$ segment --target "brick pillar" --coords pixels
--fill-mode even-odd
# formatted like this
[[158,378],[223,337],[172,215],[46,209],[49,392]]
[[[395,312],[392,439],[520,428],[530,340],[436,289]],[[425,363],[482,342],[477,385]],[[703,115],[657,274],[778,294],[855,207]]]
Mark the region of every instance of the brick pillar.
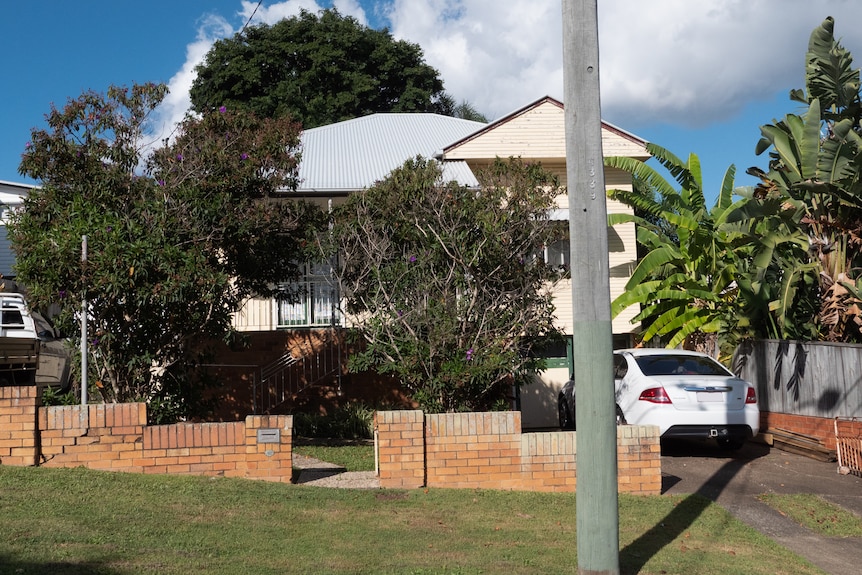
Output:
[[661,453],[659,428],[655,426],[644,426],[626,425],[617,427],[618,485],[618,491],[646,495],[659,495],[661,491]]
[[375,413],[374,424],[376,435],[376,445],[378,457],[378,474],[381,487],[394,488],[417,488],[425,485],[425,452],[424,429],[425,418],[422,410],[412,410],[408,411],[379,411]]
[[290,482],[292,478],[292,447],[293,415],[252,415],[246,417],[245,423],[246,467],[245,477],[273,481]]
[[38,464],[38,452],[39,448],[38,433],[38,410],[41,400],[36,386],[0,386],[0,464],[22,466],[30,466]]

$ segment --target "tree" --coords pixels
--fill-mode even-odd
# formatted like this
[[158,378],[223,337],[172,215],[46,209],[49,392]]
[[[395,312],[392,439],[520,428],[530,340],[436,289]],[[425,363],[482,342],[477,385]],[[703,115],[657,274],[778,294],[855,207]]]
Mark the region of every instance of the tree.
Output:
[[199,67],[190,94],[193,108],[201,113],[223,105],[250,110],[260,117],[277,117],[290,116],[308,129],[377,112],[438,112],[438,100],[443,96],[443,84],[434,68],[425,63],[420,46],[401,40],[394,40],[387,29],[376,30],[363,26],[352,17],[342,15],[334,9],[320,11],[319,16],[303,10],[298,16],[283,20],[271,26],[263,24],[247,28],[231,38],[217,41]]
[[545,337],[555,336],[550,286],[560,272],[545,265],[538,253],[553,239],[554,228],[547,215],[560,191],[556,180],[537,165],[499,160],[477,176],[482,184],[479,190],[441,181],[441,168],[436,162],[417,158],[394,170],[387,178],[367,190],[352,195],[336,214],[330,242],[339,250],[340,264],[336,272],[347,311],[358,323],[356,331],[366,347],[350,359],[351,370],[372,369],[399,377],[425,411],[485,410],[500,405],[511,385],[523,385],[542,362],[532,353]]
[[637,227],[637,241],[646,251],[628,281],[625,291],[612,302],[612,315],[616,316],[629,306],[639,304],[642,310],[633,320],[645,323],[642,339],[648,341],[659,335],[668,347],[696,344],[692,340],[706,334],[729,334],[740,319],[736,312],[739,286],[736,282],[741,263],[750,257],[750,244],[746,242],[745,223],[738,217],[746,200],[732,201],[735,168],[731,166],[726,172],[718,198],[712,209],[707,209],[703,188],[699,157],[691,153],[685,163],[667,150],[654,144],[647,144],[647,150],[675,179],[678,189],[650,166],[633,158],[611,157],[605,159],[606,166],[625,170],[633,175],[634,191],[612,190],[608,195],[634,208],[635,214],[609,214],[609,225],[633,221]]
[[[127,88],[111,87],[106,96],[89,92],[46,115],[48,129],[34,130],[21,164],[20,172],[42,182],[24,201],[24,209],[14,215],[8,231],[17,257],[17,276],[28,288],[33,306],[42,309],[61,303],[57,324],[68,337],[80,338],[79,320],[82,300],[87,299],[90,340],[89,362],[106,401],[144,400],[187,410],[195,389],[183,371],[198,358],[202,341],[229,335],[231,314],[253,293],[272,294],[274,283],[297,276],[296,263],[316,221],[312,209],[299,202],[282,202],[280,190],[295,186],[299,126],[286,120],[260,120],[249,114],[221,108],[201,117],[188,116],[177,129],[175,140],[146,156],[142,144],[148,116],[167,93],[163,85],[145,84]],[[88,236],[89,252],[86,266],[81,263],[81,236]]]
[[437,100],[435,106],[435,112],[440,114],[462,119],[486,123],[488,123],[488,118],[467,101],[463,100],[460,104],[455,104],[455,99],[447,93],[443,93]]
[[747,172],[761,178],[756,194],[765,200],[777,198],[792,212],[795,223],[806,239],[809,253],[801,260],[787,260],[786,275],[797,279],[795,285],[814,285],[818,291],[819,307],[814,314],[820,338],[832,341],[862,342],[862,299],[858,296],[862,288],[862,222],[862,139],[859,134],[862,111],[859,70],[852,67],[852,55],[834,39],[834,20],[828,17],[811,35],[806,56],[805,90],[791,90],[791,99],[807,105],[807,109],[802,115],[788,114],[783,120],[761,127],[762,137],[756,148],[758,155],[769,150],[769,171],[753,168]]

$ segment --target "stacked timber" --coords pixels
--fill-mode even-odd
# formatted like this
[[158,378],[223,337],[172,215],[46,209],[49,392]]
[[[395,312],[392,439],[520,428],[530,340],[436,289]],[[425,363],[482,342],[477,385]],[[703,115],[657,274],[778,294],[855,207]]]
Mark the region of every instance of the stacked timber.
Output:
[[787,430],[778,428],[771,428],[762,433],[763,440],[769,445],[783,451],[794,453],[825,462],[833,462],[837,460],[837,455],[835,450],[827,449],[822,440],[816,437]]

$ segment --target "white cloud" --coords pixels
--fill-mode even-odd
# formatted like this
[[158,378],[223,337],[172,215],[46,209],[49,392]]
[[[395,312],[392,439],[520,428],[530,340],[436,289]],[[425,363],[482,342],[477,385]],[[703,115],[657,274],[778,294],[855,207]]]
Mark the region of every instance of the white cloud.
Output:
[[[752,101],[769,100],[776,92],[802,86],[803,60],[810,32],[828,15],[836,17],[836,34],[850,51],[862,55],[862,30],[855,23],[862,20],[862,2],[848,0],[676,0],[598,0],[602,115],[608,120],[631,129],[658,122],[694,127],[730,120]],[[427,62],[439,71],[448,92],[458,101],[465,100],[491,118],[497,118],[545,95],[563,98],[561,0],[426,0],[293,0],[271,3],[240,1],[233,26],[224,18],[212,17],[202,23],[198,38],[188,47],[186,64],[170,81],[171,95],[162,110],[164,122],[180,120],[189,106],[188,94],[195,68],[216,38],[230,36],[248,21],[271,24],[305,10],[315,12],[329,5],[367,25],[370,18],[389,28],[394,37],[421,45]]]
[[273,24],[278,21],[299,14],[301,10],[305,10],[314,13],[320,10],[320,5],[314,0],[290,0],[283,2],[272,3],[258,6],[258,2],[243,0],[240,13],[243,18],[243,23],[247,22],[251,17],[251,23],[258,23]]
[[233,34],[233,29],[229,22],[219,15],[205,15],[201,20],[195,40],[186,47],[186,59],[180,70],[174,74],[168,82],[169,93],[155,112],[151,122],[152,135],[149,146],[160,146],[163,140],[170,138],[177,124],[184,118],[190,107],[190,89],[196,75],[195,67],[202,62],[206,54],[216,40]]
[[[862,31],[854,24],[862,19],[862,3],[843,0],[657,0],[635,2],[631,0],[599,0],[598,5],[603,116],[623,125],[637,125],[656,121],[695,126],[730,118],[752,100],[765,100],[779,90],[802,86],[803,59],[810,33],[828,15],[836,17],[836,34],[850,50],[862,53]],[[546,94],[562,98],[562,8],[560,0],[511,0],[503,4],[495,0],[392,0],[388,12],[394,36],[422,45],[427,61],[439,70],[448,90],[457,100],[466,99],[490,117],[497,117]]]

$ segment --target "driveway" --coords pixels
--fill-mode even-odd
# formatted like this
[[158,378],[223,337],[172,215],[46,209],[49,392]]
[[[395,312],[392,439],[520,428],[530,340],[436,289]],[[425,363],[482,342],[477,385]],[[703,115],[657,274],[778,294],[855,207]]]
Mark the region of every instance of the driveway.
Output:
[[862,517],[862,478],[852,475],[838,475],[836,462],[823,462],[775,449],[759,443],[747,443],[739,452],[724,452],[713,444],[680,441],[664,443],[662,447],[662,493],[667,494],[699,494],[717,502],[738,518],[787,548],[792,550],[827,572],[837,575],[862,575],[862,538],[844,539],[817,536],[756,499],[758,495],[769,493],[789,494],[796,493],[816,494]]

